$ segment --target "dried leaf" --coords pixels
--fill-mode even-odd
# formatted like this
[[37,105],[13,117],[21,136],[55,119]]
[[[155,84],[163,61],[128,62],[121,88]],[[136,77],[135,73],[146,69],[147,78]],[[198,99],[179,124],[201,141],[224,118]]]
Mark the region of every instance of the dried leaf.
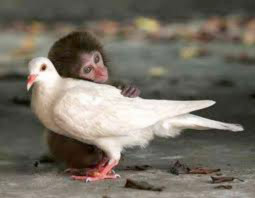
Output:
[[211,176],[212,182],[212,183],[216,183],[231,182],[235,180],[235,179],[243,182],[245,180],[238,179],[240,178],[230,177],[215,177]]
[[228,189],[228,190],[232,189],[232,186],[230,185],[220,185],[213,187],[216,189]]
[[186,47],[181,49],[180,52],[180,57],[184,59],[191,59],[196,57],[200,57],[208,55],[208,51],[205,49],[193,46],[194,47]]
[[147,37],[149,39],[155,41],[170,41],[175,40],[177,39],[177,35],[176,32],[174,32],[171,28],[167,27],[161,27],[157,32],[153,32],[148,34]]
[[225,55],[225,61],[230,62],[235,62],[243,64],[253,64],[254,66],[255,62],[255,57],[249,55],[245,53],[242,53],[238,55],[234,55],[228,54],[230,55]]
[[178,159],[171,167],[170,165],[170,169],[169,172],[176,175],[183,174],[188,174],[190,170],[190,168],[184,164],[182,164]]
[[135,33],[136,28],[135,27],[133,24],[127,24],[124,26],[120,27],[119,34],[119,36],[121,36],[128,39],[129,38],[131,38]]
[[159,67],[154,67],[150,68],[148,72],[151,77],[160,77],[166,75],[167,71],[165,68],[158,66]]
[[45,29],[45,24],[41,22],[37,21],[33,21],[30,25],[27,26],[27,31],[34,34],[40,33],[44,31]]
[[135,25],[140,29],[147,32],[152,33],[158,32],[160,28],[160,24],[157,20],[150,18],[140,17],[135,20]]
[[174,164],[174,165],[170,167],[170,173],[178,175],[181,174],[209,174],[213,173],[218,172],[221,170],[219,169],[214,169],[198,167],[196,168],[191,168],[186,165],[181,163],[177,160]]
[[210,18],[205,22],[205,23],[202,28],[204,31],[214,33],[221,33],[226,31],[227,29],[226,19],[222,17],[215,16]]
[[130,188],[142,190],[155,191],[159,191],[159,192],[163,190],[165,188],[163,187],[156,187],[144,181],[137,181],[129,179],[128,180],[127,178],[126,183],[124,187],[126,188]]
[[104,20],[96,24],[94,28],[92,28],[94,32],[100,35],[114,36],[118,34],[120,30],[120,24],[118,22],[110,20]]
[[247,45],[255,45],[255,30],[249,30],[245,32],[244,31],[243,38],[243,43]]
[[194,40],[200,41],[203,42],[209,42],[215,39],[215,35],[214,35],[211,33],[203,31],[199,31],[197,32],[196,32],[191,35],[191,39]]
[[63,34],[67,34],[71,32],[76,30],[77,28],[74,24],[66,23],[57,22],[56,25],[55,23],[53,28],[54,30],[55,31],[60,34],[63,35]]
[[190,169],[189,174],[209,174],[221,171],[221,169],[216,169],[202,168],[192,168],[194,169]]
[[23,40],[21,44],[20,48],[19,48],[13,52],[12,51],[12,56],[26,56],[30,55],[35,51],[36,45],[35,38],[35,34],[33,33],[31,33],[27,35]]
[[252,18],[248,20],[245,26],[245,29],[250,30],[255,30],[255,18]]

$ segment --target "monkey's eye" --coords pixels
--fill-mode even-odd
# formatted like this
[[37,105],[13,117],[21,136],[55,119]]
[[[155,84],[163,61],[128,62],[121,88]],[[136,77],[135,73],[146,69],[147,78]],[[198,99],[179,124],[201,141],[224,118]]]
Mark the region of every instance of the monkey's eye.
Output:
[[84,72],[87,74],[90,73],[93,68],[94,67],[89,66],[84,68]]
[[40,67],[40,71],[45,71],[47,67],[45,64],[42,64],[41,69]]
[[94,59],[94,62],[97,64],[100,60],[100,59],[99,55],[96,55]]

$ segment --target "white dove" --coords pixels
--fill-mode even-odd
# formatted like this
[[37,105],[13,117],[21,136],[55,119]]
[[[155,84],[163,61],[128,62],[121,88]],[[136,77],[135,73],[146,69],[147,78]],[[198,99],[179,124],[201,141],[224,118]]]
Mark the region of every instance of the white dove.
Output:
[[155,100],[138,98],[129,98],[121,95],[120,90],[112,86],[103,84],[98,84],[86,81],[60,77],[54,66],[48,58],[41,57],[30,60],[29,67],[29,74],[27,85],[28,91],[33,84],[31,107],[33,111],[45,127],[59,134],[73,138],[85,143],[92,144],[103,150],[109,160],[94,175],[80,176],[74,176],[75,179],[83,179],[87,181],[93,181],[119,177],[111,171],[117,165],[120,159],[121,153],[124,148],[136,146],[145,147],[155,136],[166,137],[174,137],[181,133],[183,129],[195,129],[199,130],[210,129],[217,129],[235,131],[243,131],[243,126],[236,124],[230,124],[211,120],[190,114],[190,112],[211,106],[216,103],[210,100],[190,101]]

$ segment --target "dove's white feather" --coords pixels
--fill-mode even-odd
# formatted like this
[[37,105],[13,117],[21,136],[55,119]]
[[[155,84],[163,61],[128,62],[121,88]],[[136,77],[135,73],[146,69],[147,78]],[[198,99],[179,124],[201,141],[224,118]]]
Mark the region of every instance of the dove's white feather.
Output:
[[[165,137],[174,137],[179,134],[182,130],[188,128],[201,130],[202,129],[218,129],[236,131],[244,130],[240,125],[230,124],[214,121],[189,114],[190,112],[208,107],[216,103],[210,100],[196,101],[180,101],[158,100],[148,100],[140,98],[128,98],[121,95],[120,91],[114,87],[85,81],[61,78],[56,71],[50,71],[51,75],[42,74],[41,80],[35,84],[32,96],[32,108],[42,123],[48,128],[57,133],[77,139],[84,142],[96,145],[107,153],[110,158],[118,160],[121,152],[124,147],[138,146],[145,146],[155,135]],[[45,62],[44,58],[40,58],[30,64],[30,72],[38,72],[31,64],[34,65]],[[55,67],[46,61],[46,63],[52,67]]]
[[[215,103],[212,101],[178,101],[156,100],[147,100],[139,98],[131,98],[125,97],[120,94],[120,91],[113,87],[109,86],[90,86],[94,83],[86,83],[88,87],[82,85],[86,84],[82,82],[81,86],[74,87],[60,97],[54,109],[54,118],[60,126],[64,126],[66,128],[74,127],[78,130],[84,131],[84,135],[96,137],[121,136],[125,136],[134,131],[142,129],[152,125],[163,119],[176,116],[200,109],[208,107]],[[108,93],[104,95],[100,93],[106,91],[107,88]],[[73,108],[66,108],[71,106]]]

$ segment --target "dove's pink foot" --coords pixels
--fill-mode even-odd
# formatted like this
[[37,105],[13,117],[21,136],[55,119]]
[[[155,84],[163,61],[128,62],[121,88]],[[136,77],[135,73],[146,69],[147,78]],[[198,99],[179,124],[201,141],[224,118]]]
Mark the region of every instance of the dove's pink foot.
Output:
[[98,181],[100,180],[109,179],[113,179],[120,178],[120,175],[116,174],[109,174],[105,175],[97,174],[99,175],[91,176],[74,176],[76,175],[71,176],[72,179],[77,180],[88,182]]
[[112,169],[114,167],[119,163],[114,160],[112,161],[110,160],[107,165],[103,166],[105,167],[100,167],[100,170],[97,170],[93,172],[88,172],[90,173],[85,176],[78,176],[74,175],[70,177],[75,180],[80,180],[88,182],[97,181],[107,179],[115,179],[120,177],[117,173],[116,175]]

